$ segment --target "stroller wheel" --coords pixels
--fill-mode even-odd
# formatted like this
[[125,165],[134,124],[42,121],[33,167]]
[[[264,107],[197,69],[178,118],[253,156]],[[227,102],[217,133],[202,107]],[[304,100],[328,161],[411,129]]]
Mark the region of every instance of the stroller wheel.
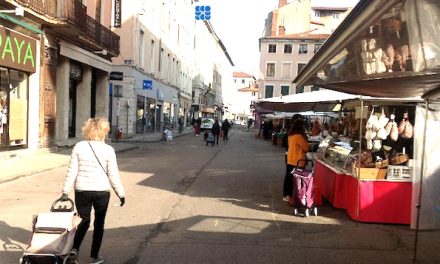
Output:
[[31,264],[31,263],[27,256],[24,256],[20,258],[19,263],[22,264]]
[[305,208],[305,217],[307,217],[311,214],[310,213],[308,208]]
[[65,264],[78,264],[77,258],[75,257],[69,256],[69,255],[64,258],[62,263]]
[[314,206],[313,211],[314,216],[317,216],[318,214],[318,210],[316,206],[315,208]]
[[298,209],[296,208],[294,208],[293,213],[296,217],[298,214]]

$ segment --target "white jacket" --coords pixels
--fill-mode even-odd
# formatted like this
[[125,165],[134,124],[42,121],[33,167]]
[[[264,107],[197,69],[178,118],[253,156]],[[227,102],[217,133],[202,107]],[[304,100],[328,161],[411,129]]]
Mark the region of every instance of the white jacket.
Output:
[[124,197],[125,193],[120,178],[115,152],[112,146],[100,141],[89,141],[100,162],[106,171],[105,172],[98,162],[88,142],[88,141],[79,141],[72,150],[71,158],[66,177],[63,188],[63,193],[69,193],[73,185],[75,190],[80,191],[109,191],[112,187],[119,198]]

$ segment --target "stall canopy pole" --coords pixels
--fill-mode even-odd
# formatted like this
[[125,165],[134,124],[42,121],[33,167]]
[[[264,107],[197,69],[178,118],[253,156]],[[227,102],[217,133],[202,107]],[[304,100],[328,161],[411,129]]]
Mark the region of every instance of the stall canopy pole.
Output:
[[417,254],[418,241],[419,225],[420,217],[420,213],[422,194],[422,187],[424,175],[425,168],[425,154],[426,142],[427,126],[429,111],[429,105],[428,101],[425,101],[425,119],[423,137],[422,155],[421,164],[420,174],[419,187],[419,192],[418,203],[415,205],[417,210],[416,225],[414,244],[413,261],[416,262]]
[[[361,100],[360,120],[359,139],[359,154],[358,159],[359,163],[359,167],[357,170],[356,176],[357,184],[357,188],[356,207],[356,212],[357,220],[359,219],[360,207],[359,202],[360,204],[360,180],[361,168],[362,144],[363,124],[363,120],[364,102],[365,101]],[[355,169],[357,166],[357,162],[355,162]]]

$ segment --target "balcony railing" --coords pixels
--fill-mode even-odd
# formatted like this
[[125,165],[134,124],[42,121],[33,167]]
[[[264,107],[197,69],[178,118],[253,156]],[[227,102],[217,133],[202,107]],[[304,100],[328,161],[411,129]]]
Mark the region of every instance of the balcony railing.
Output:
[[96,42],[96,43],[100,43],[109,50],[114,52],[118,54],[119,52],[119,44],[120,36],[112,32],[107,28],[102,25],[92,18],[88,16],[87,17],[86,30],[85,32],[87,37]]
[[[60,21],[66,22],[68,27],[78,31],[86,36],[90,40],[114,54],[119,54],[120,43],[119,45],[120,37],[91,17],[87,15],[87,7],[77,0],[17,0],[16,2],[24,7],[29,8],[40,14],[52,17]],[[62,26],[60,30],[63,30]]]
[[87,7],[77,0],[57,0],[57,18],[61,20],[65,21],[79,28],[84,32],[86,28],[84,22],[86,21],[87,15]]
[[40,14],[46,14],[50,16],[55,17],[56,15],[56,5],[57,7],[56,1],[47,1],[35,0],[16,0],[17,3],[26,8],[29,8]]

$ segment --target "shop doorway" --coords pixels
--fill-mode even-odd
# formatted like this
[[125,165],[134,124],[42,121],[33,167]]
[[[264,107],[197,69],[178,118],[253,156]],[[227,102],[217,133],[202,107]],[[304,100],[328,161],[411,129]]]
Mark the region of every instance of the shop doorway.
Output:
[[160,132],[161,130],[161,119],[162,105],[157,105],[156,110],[156,131]]
[[146,132],[154,132],[155,124],[155,114],[156,104],[155,100],[151,98],[147,98],[146,103],[146,118],[145,123],[146,121]]
[[136,119],[136,133],[143,133],[146,121],[145,110],[145,97],[140,95],[137,95],[137,100]]
[[76,135],[76,112],[77,92],[77,81],[72,79],[69,79],[69,100],[68,127],[68,137],[73,139]]
[[91,85],[91,102],[90,117],[93,118],[96,116],[96,77],[97,73],[95,68],[92,68]]
[[28,117],[28,85],[29,87],[28,76],[26,73],[20,71],[4,68],[0,68],[0,151],[13,149],[27,147]]

